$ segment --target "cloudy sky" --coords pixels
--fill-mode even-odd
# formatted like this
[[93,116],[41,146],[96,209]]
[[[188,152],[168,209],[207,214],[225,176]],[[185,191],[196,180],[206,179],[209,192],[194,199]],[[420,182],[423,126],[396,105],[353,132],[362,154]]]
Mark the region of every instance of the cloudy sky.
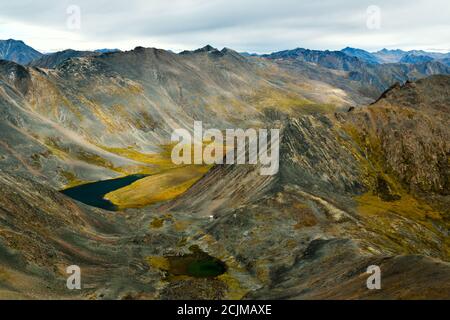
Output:
[[131,49],[136,46],[155,47],[177,51],[196,48],[209,44],[219,48],[228,47],[241,51],[263,53],[299,47],[315,49],[341,49],[347,46],[357,47],[372,51],[384,48],[419,49],[450,52],[450,2],[446,0],[398,0],[394,1],[380,0],[323,0],[319,1],[287,0],[126,0],[119,1],[67,0],[0,0],[0,39],[20,39],[37,49],[46,52],[69,48],[78,49],[116,48],[124,50]]

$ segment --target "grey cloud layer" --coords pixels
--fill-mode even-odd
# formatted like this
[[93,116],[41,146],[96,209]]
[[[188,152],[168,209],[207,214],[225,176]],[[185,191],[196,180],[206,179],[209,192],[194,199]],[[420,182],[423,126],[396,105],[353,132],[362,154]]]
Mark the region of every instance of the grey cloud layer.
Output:
[[[142,39],[143,45],[150,46],[149,41],[168,43],[176,47],[196,47],[209,43],[218,46],[226,46],[241,50],[264,52],[300,46],[323,49],[337,49],[348,45],[371,49],[383,47],[433,47],[443,49],[450,48],[450,5],[447,0],[418,1],[356,1],[340,1],[258,0],[180,0],[160,1],[156,0],[96,1],[83,1],[18,0],[1,4],[0,23],[15,21],[30,25],[30,38],[33,32],[32,25],[66,31],[66,8],[72,4],[80,6],[82,15],[82,29],[78,32],[81,39],[86,42],[103,44],[121,42],[126,43],[127,39]],[[366,26],[366,10],[369,5],[380,6],[382,19],[381,30],[369,30]]]

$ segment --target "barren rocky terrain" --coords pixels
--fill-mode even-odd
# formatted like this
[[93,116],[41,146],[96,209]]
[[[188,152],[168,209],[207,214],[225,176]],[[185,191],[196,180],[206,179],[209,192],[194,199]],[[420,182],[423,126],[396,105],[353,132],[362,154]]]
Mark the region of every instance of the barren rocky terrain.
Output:
[[[297,51],[248,58],[230,49],[219,50],[209,46],[178,54],[158,49],[138,47],[133,50],[71,57],[56,63],[23,65],[0,59],[0,298],[95,299],[450,299],[449,127],[450,79],[448,67],[434,60],[413,65],[401,63],[370,65],[358,58],[329,52]],[[280,128],[280,171],[274,176],[261,176],[257,165],[176,166],[170,159],[172,129],[183,128],[192,131],[193,121],[203,121],[206,128]],[[63,189],[135,174],[146,175],[141,179],[104,196],[118,207],[116,212],[85,205],[59,192]],[[65,267],[78,264],[82,270],[82,290],[67,290]],[[368,290],[366,268],[374,264],[382,269],[382,290]]]

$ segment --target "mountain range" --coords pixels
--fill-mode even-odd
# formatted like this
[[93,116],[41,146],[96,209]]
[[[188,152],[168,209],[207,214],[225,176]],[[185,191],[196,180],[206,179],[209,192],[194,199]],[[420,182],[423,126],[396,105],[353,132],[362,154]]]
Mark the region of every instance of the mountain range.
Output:
[[9,39],[7,40],[0,40],[0,59],[11,61],[24,65],[38,66],[44,68],[53,68],[62,61],[72,58],[94,55],[111,52],[119,52],[119,49],[99,49],[92,51],[81,51],[69,49],[51,53],[43,54],[29,46],[20,40]]
[[[348,48],[341,51],[294,49],[263,55],[243,55],[229,48],[219,49],[209,46],[177,54],[163,49],[137,47],[131,51],[85,52],[70,50],[32,57],[28,46],[22,53],[15,42],[0,61],[0,298],[94,299],[450,299],[449,198],[450,183],[449,154],[450,69],[442,55],[417,54],[385,50],[374,53]],[[280,171],[272,176],[259,175],[259,165],[173,165],[170,156],[172,131],[181,127],[192,133],[194,121],[202,121],[206,128],[280,128]],[[83,290],[66,290],[66,266],[81,266]],[[382,290],[367,290],[367,267],[377,265],[382,269]],[[108,207],[83,199],[98,194]],[[110,187],[123,178],[133,178],[130,184]],[[68,196],[80,190],[81,197]]]
[[[398,49],[393,50],[383,49],[376,52],[369,52],[365,50],[356,48],[346,47],[340,51],[344,53],[349,56],[354,57],[371,64],[398,63],[419,63],[431,61],[438,61],[448,65],[448,59],[450,59],[450,53],[429,52],[422,50],[414,50],[406,51]],[[29,46],[20,40],[9,39],[7,40],[0,40],[0,59],[8,60],[22,64],[38,65],[40,61],[34,61],[46,55],[54,56],[56,55],[61,59],[66,59],[74,57],[112,52],[120,52],[120,49],[99,49],[91,51],[81,51],[68,49],[58,52],[43,54]],[[245,57],[276,56],[282,54],[304,51],[320,52],[321,51],[297,48],[293,50],[288,50],[265,55],[261,54],[253,54],[245,52],[239,53]],[[334,54],[338,56],[338,51],[331,51]],[[55,65],[50,65],[46,68],[53,68]],[[211,46],[207,46],[206,48],[215,49]],[[190,51],[185,51],[180,53],[182,54]],[[205,50],[205,48],[201,48],[200,50]],[[324,52],[331,53],[328,50]]]

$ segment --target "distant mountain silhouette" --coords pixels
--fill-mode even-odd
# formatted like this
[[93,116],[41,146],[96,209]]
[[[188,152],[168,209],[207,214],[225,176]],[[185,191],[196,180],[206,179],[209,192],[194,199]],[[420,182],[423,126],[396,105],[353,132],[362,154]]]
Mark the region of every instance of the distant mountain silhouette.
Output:
[[31,47],[27,45],[21,40],[7,39],[9,40],[0,40],[0,59],[2,59],[16,62],[20,64],[26,64],[44,55]]

